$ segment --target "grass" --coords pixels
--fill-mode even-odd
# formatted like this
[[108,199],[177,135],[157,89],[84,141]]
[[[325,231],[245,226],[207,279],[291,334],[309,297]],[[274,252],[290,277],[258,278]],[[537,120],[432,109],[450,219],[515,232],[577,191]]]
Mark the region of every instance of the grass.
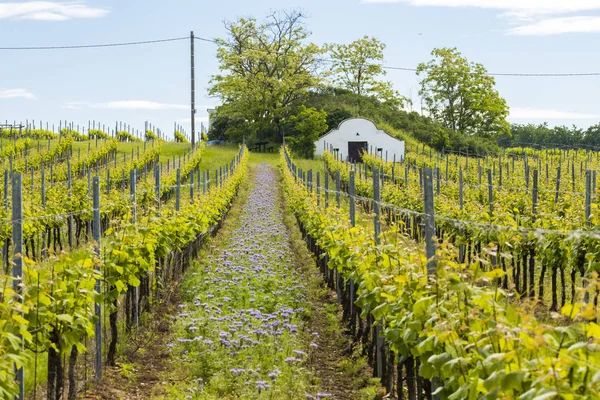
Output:
[[[316,177],[316,173],[319,172],[323,176],[325,171],[324,166],[324,161],[320,158],[313,159],[307,160],[309,159],[294,159],[295,164],[296,162],[297,167],[303,169],[301,170],[306,171],[313,170],[313,177]],[[317,178],[312,178],[315,179]]]
[[277,166],[279,162],[279,152],[278,150],[273,153],[257,153],[251,152],[249,160],[252,163],[258,164],[263,163],[267,163],[273,166]]
[[204,150],[202,160],[199,167],[201,171],[207,170],[211,172],[211,176],[213,176],[215,170],[219,168],[228,164],[236,156],[240,149],[236,146],[206,146]]
[[[190,147],[190,143],[167,142],[163,142],[161,152],[161,161],[163,161],[170,157],[182,155],[186,153]],[[74,141],[72,146],[74,156],[80,151],[82,157],[87,156],[88,147],[91,152],[100,147],[102,147],[105,143],[104,139],[82,141]],[[119,142],[117,146],[117,153],[130,155],[133,149],[136,153],[139,147],[140,154],[144,148],[144,142],[139,141],[137,142]],[[32,140],[33,145],[29,152],[30,157],[38,153],[37,140]],[[47,152],[48,140],[40,140],[40,151]],[[11,139],[0,139],[3,147],[11,146],[13,142]],[[49,141],[52,148],[57,145],[60,140],[54,139]],[[147,142],[147,146],[152,146],[152,142]]]
[[188,143],[168,142],[164,142],[161,149],[160,161],[165,162],[169,159],[173,159],[173,156],[177,157],[182,156],[190,149],[191,145]]
[[301,271],[289,267],[293,262],[294,253],[289,244],[288,231],[282,223],[283,209],[277,205],[280,200],[275,188],[278,184],[275,171],[265,171],[255,164],[259,160],[275,161],[275,155],[257,155],[253,160],[255,173],[263,178],[259,185],[243,188],[239,196],[247,201],[236,203],[220,233],[189,275],[182,287],[183,300],[173,331],[174,337],[170,347],[175,363],[180,365],[188,378],[167,389],[167,398],[180,399],[189,395],[195,399],[232,398],[249,399],[305,399],[307,393],[316,393],[316,379],[303,365],[311,354],[310,335],[303,327],[310,310],[306,308],[306,286]]

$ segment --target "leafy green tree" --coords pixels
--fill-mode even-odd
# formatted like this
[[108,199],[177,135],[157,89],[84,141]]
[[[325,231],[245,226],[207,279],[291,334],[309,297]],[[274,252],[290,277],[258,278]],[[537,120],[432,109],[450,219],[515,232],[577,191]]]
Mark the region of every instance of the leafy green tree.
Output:
[[313,158],[316,148],[315,143],[321,135],[327,131],[328,127],[326,122],[327,118],[327,114],[324,110],[319,110],[301,105],[298,109],[298,114],[291,117],[289,122],[292,127],[294,136],[286,137],[286,142],[294,153],[303,158]]
[[510,110],[505,101],[495,88],[495,79],[488,75],[486,70],[482,64],[470,62],[455,48],[441,48],[431,51],[434,59],[427,63],[418,64],[417,75],[422,76],[420,93],[432,118],[439,121],[446,127],[469,136],[476,136],[486,138],[495,138],[503,133],[510,134],[510,126],[506,119]]
[[217,108],[217,113],[212,116],[211,125],[210,129],[208,133],[208,138],[211,140],[227,140],[236,143],[241,143],[245,135],[249,135],[252,131],[252,126],[239,118],[232,118],[226,113],[221,111],[222,106]]
[[504,147],[514,147],[571,148],[593,148],[597,145],[600,138],[598,134],[598,126],[591,126],[587,130],[583,130],[574,126],[570,128],[566,126],[561,126],[549,127],[548,122],[540,124],[511,124],[511,136],[503,135],[497,138],[498,144]]
[[276,12],[269,15],[262,24],[253,19],[242,18],[235,22],[227,22],[225,25],[228,35],[226,39],[217,39],[218,46],[217,55],[222,73],[212,77],[209,93],[221,98],[224,104],[220,108],[219,112],[248,123],[259,136],[265,134],[273,125],[281,140],[283,125],[292,112],[291,104],[304,98],[309,91],[321,85],[322,81],[319,58],[325,51],[318,46],[307,42],[310,33],[304,25],[304,15],[297,11]]
[[379,80],[387,74],[381,65],[384,58],[383,51],[386,45],[374,37],[366,36],[349,44],[331,44],[327,45],[333,61],[334,83],[358,95],[367,96],[375,96],[381,101],[401,106],[405,99],[396,91],[392,88],[391,82]]
[[591,126],[585,131],[583,140],[582,141],[585,146],[598,150],[598,147],[600,147],[600,124],[596,124]]

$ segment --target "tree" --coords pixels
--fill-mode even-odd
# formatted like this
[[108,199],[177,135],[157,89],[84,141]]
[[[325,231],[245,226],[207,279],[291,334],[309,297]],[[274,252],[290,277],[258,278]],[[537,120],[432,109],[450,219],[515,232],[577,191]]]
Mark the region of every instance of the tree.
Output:
[[421,88],[419,93],[424,100],[431,117],[439,121],[445,126],[455,131],[471,136],[477,136],[487,138],[494,138],[501,134],[510,134],[510,125],[506,120],[509,110],[505,100],[501,97],[495,87],[495,81],[493,77],[489,76],[482,64],[469,62],[456,48],[442,48],[431,51],[434,59],[427,63],[418,64],[417,75],[425,77],[420,81]]
[[304,26],[304,15],[299,11],[271,13],[266,19],[266,23],[258,24],[256,20],[243,18],[234,23],[226,22],[225,26],[228,33],[227,39],[217,39],[218,46],[217,57],[220,63],[220,69],[223,73],[212,77],[209,93],[220,97],[224,104],[220,108],[219,112],[228,115],[232,118],[247,122],[258,135],[264,135],[273,125],[281,139],[283,124],[292,111],[290,106],[301,99],[312,89],[321,85],[322,79],[320,73],[318,57],[325,52],[315,44],[306,42],[310,34]]
[[333,61],[332,68],[334,74],[334,83],[356,94],[364,96],[375,96],[381,101],[394,103],[398,106],[402,105],[405,99],[396,92],[389,81],[382,81],[378,78],[387,74],[382,65],[383,51],[387,45],[372,37],[365,36],[347,45],[341,44],[331,44],[327,45]]
[[324,110],[319,110],[301,105],[298,110],[298,114],[291,117],[289,121],[295,136],[285,138],[292,151],[302,158],[313,158],[316,148],[315,143],[321,135],[327,131],[328,127],[326,122],[327,114]]

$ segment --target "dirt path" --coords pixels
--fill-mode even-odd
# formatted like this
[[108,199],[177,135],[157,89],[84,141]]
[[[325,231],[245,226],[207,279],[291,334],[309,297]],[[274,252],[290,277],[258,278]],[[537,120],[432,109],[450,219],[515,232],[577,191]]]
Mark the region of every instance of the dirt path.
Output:
[[340,325],[339,307],[322,283],[312,258],[300,236],[295,220],[285,205],[275,168],[265,163],[252,168],[247,185],[242,190],[218,235],[209,242],[197,265],[192,266],[184,282],[177,291],[182,298],[170,308],[164,308],[146,335],[151,336],[132,356],[107,378],[105,392],[96,393],[102,398],[140,399],[145,398],[186,399],[344,399],[371,398],[375,390],[370,381],[366,364],[359,358],[349,359],[343,353],[350,348]]

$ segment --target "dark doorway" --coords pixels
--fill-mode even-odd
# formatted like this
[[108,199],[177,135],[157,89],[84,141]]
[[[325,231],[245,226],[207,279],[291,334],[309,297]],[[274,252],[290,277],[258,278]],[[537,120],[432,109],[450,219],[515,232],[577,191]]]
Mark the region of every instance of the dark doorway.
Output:
[[348,142],[348,162],[362,162],[362,153],[368,151],[368,142]]

